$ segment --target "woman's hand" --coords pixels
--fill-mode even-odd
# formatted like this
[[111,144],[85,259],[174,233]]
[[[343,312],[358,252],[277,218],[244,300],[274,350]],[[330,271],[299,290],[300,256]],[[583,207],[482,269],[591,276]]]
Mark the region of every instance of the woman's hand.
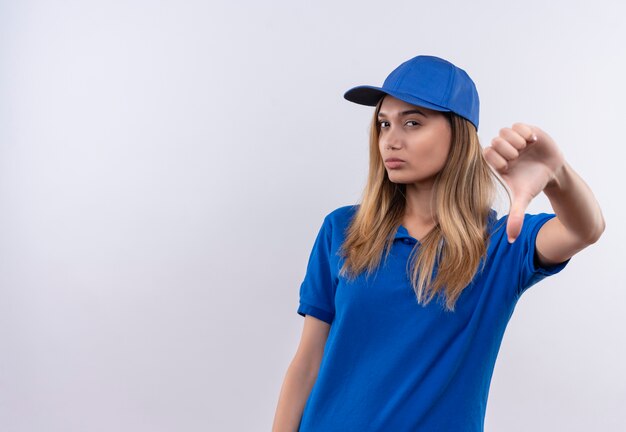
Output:
[[558,175],[565,162],[564,156],[553,139],[545,132],[537,127],[522,123],[516,123],[510,128],[500,129],[499,136],[493,139],[490,145],[483,150],[484,157],[505,182],[512,193],[512,203],[507,222],[507,235],[511,243],[516,239],[521,231],[525,212],[531,200],[546,188],[554,185],[558,180]]

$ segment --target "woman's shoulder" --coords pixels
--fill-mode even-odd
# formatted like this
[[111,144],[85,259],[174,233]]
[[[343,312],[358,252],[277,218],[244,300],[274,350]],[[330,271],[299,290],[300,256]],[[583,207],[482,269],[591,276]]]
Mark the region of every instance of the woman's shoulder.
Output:
[[348,219],[352,217],[358,210],[360,205],[358,204],[351,205],[347,205],[339,207],[333,210],[326,215],[326,218],[337,220]]
[[[539,213],[525,213],[521,232],[518,238],[524,237],[535,236],[539,228],[548,220],[556,216],[554,213],[546,212],[541,212]],[[496,211],[492,209],[489,215],[489,221],[488,226],[491,237],[498,237],[508,242],[506,232],[506,228],[509,214],[503,214],[498,216]]]
[[351,205],[347,205],[336,208],[328,213],[326,215],[324,219],[324,225],[332,231],[339,232],[343,232],[349,224],[354,216],[358,210],[360,204],[355,204]]

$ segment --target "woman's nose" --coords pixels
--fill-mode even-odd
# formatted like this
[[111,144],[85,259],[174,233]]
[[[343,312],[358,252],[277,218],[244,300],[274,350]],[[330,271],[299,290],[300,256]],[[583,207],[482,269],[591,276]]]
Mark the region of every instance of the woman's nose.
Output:
[[389,127],[386,132],[383,138],[383,143],[385,148],[398,148],[401,143],[401,138],[399,134],[394,127]]

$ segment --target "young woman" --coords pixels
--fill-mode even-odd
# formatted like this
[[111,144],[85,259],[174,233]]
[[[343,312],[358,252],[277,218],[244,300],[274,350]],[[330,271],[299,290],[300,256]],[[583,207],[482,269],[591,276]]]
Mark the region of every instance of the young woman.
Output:
[[[382,87],[360,86],[350,89],[343,97],[352,102],[376,107],[371,127],[369,178],[360,204],[341,207],[327,214],[316,239],[300,290],[299,314],[305,317],[302,338],[283,383],[274,422],[273,431],[456,431],[482,431],[489,387],[495,361],[507,323],[521,294],[535,283],[562,270],[574,254],[598,240],[606,224],[591,190],[567,163],[555,142],[540,128],[519,122],[502,130],[483,152],[477,136],[480,101],[474,84],[466,72],[447,61],[433,56],[418,56],[401,64],[388,76]],[[498,219],[492,205],[496,183],[503,180],[513,196],[509,214]],[[525,214],[529,202],[543,190],[556,213]]]

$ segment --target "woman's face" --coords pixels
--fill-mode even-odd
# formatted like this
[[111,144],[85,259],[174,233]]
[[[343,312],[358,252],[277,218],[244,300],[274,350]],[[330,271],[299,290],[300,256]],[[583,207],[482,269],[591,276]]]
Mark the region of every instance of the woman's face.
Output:
[[[379,139],[379,150],[385,165],[389,179],[395,183],[407,184],[412,183],[431,184],[446,162],[451,143],[451,127],[445,115],[440,112],[412,105],[387,94],[383,100],[378,117],[380,130]],[[397,158],[403,162],[391,162],[389,158]]]

